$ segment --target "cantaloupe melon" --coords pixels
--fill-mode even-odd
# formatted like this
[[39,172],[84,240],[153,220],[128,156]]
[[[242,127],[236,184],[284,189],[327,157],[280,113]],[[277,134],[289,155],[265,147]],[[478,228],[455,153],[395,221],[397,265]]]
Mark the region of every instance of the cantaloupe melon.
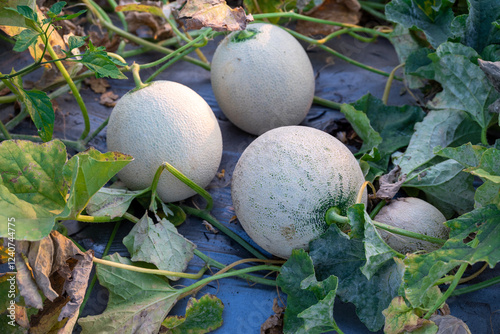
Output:
[[326,211],[336,205],[345,216],[348,207],[355,203],[358,192],[364,182],[363,174],[356,159],[346,146],[332,136],[320,130],[303,126],[286,126],[271,130],[258,137],[247,147],[238,161],[232,176],[232,199],[236,215],[247,234],[260,246],[267,251],[279,257],[288,258],[293,250],[300,248],[307,249],[310,241],[324,232],[328,226],[325,220]]
[[[205,188],[214,177],[218,169],[222,155],[222,137],[219,125],[210,107],[201,96],[188,87],[175,82],[165,81],[156,81],[144,88],[128,92],[118,101],[111,114],[107,131],[107,149],[133,155],[134,160],[118,173],[118,177],[132,190],[146,188],[150,186],[157,168],[164,162],[168,162],[200,186]],[[183,200],[195,194],[193,190],[165,171],[159,181],[157,191],[161,199],[166,202]]]
[[[449,229],[443,224],[446,220],[445,216],[436,208],[432,205],[421,199],[412,197],[393,199],[389,204],[383,207],[373,220],[406,230],[437,238],[448,239]],[[404,254],[419,251],[432,251],[440,248],[440,245],[425,241],[398,235],[379,229],[379,233],[388,245],[395,250]]]
[[280,27],[269,24],[250,24],[246,30],[231,33],[219,44],[212,60],[211,81],[215,97],[221,109],[227,118],[235,125],[245,131],[255,135],[259,135],[276,127],[299,124],[306,116],[312,104],[315,88],[315,80],[312,65],[302,45],[291,35]]

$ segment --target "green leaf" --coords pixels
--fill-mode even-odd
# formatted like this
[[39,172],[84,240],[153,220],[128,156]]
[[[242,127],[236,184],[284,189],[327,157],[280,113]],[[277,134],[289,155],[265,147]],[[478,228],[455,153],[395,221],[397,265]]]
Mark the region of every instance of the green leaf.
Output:
[[[62,176],[62,171],[67,158],[64,144],[57,140],[42,144],[38,144],[27,141],[4,141],[0,143],[0,168],[1,172],[0,193],[0,217],[4,221],[12,217],[16,219],[16,240],[38,240],[48,235],[53,227],[55,218],[63,209],[68,188]],[[8,236],[8,224],[0,224],[0,237]]]
[[[422,170],[417,174],[412,174],[403,184],[406,190],[413,188],[419,189],[425,193],[427,201],[435,206],[447,217],[452,217],[455,213],[460,214],[466,213],[474,208],[474,196],[473,177],[463,171],[463,166],[454,160],[449,159],[430,166]],[[454,196],[448,196],[451,192]]]
[[[106,310],[99,315],[80,318],[78,322],[83,327],[83,333],[158,333],[162,322],[180,296],[180,292],[169,285],[166,280],[155,275],[141,273],[109,266],[97,264],[97,276],[101,285],[109,290],[109,299]],[[111,261],[129,265],[133,265],[130,260],[115,254],[104,258]]]
[[87,10],[80,10],[80,11],[76,13],[59,16],[54,19],[54,21],[69,20],[73,19],[87,12]]
[[466,171],[472,174],[480,177],[484,180],[488,180],[496,183],[500,183],[500,163],[499,165],[500,157],[500,150],[494,148],[490,148],[485,151],[482,155],[478,165],[473,167],[467,168]]
[[303,250],[293,250],[291,256],[281,269],[280,274],[277,279],[277,283],[287,295],[287,304],[284,321],[284,333],[320,333],[337,328],[333,317],[333,303],[337,286],[337,278],[331,275],[322,281],[317,281],[311,257]]
[[71,158],[64,167],[63,172],[66,181],[71,185],[70,192],[64,211],[60,215],[60,217],[67,218],[75,218],[85,208],[91,197],[99,191],[113,176],[133,159],[131,156],[115,152],[102,153],[92,148],[80,153]]
[[332,275],[339,277],[337,295],[345,302],[352,302],[356,307],[356,312],[361,321],[372,331],[377,331],[383,326],[385,321],[382,311],[389,306],[392,299],[398,295],[398,291],[402,281],[402,271],[394,261],[387,261],[369,281],[360,269],[366,264],[365,246],[361,236],[350,238],[339,230],[335,225],[331,225],[327,231],[317,239],[310,242],[310,255],[313,261],[318,279],[325,279]]
[[363,141],[362,146],[357,154],[362,154],[368,152],[375,147],[376,147],[382,142],[382,138],[378,132],[373,129],[367,116],[364,112],[357,110],[352,105],[346,104],[341,105],[341,111],[352,126],[355,131],[358,135]]
[[5,0],[0,2],[0,21],[2,25],[14,27],[22,27],[27,28],[32,26],[32,24],[27,24],[25,17],[18,13],[16,9],[13,8],[19,5],[25,5],[29,7],[34,10],[36,7],[36,0]]
[[34,123],[38,130],[38,134],[44,142],[50,141],[52,138],[55,118],[55,114],[49,96],[45,92],[34,90],[27,91],[22,88],[22,86],[17,86],[19,92],[22,98],[23,105],[29,113]]
[[417,106],[386,106],[383,101],[369,94],[367,94],[353,104],[353,107],[365,113],[369,120],[369,122],[375,131],[379,133],[383,140],[378,147],[379,150],[382,155],[391,154],[397,150],[407,146],[414,131],[415,124],[423,120],[425,114],[421,108]]
[[26,29],[22,31],[21,32],[21,33],[14,38],[16,38],[16,42],[14,47],[13,50],[17,52],[22,52],[24,51],[34,44],[35,44],[40,34],[30,29]]
[[[418,316],[415,309],[408,305],[406,303],[403,297],[398,296],[393,299],[390,305],[383,313],[386,319],[384,329],[384,333],[389,334],[395,334],[404,333],[406,328],[415,328],[415,330],[410,333],[419,334],[434,334],[437,332],[438,328],[432,321],[423,319]],[[435,288],[439,290],[436,286]]]
[[[249,13],[273,13],[282,11],[283,3],[281,0],[256,0],[258,1],[250,0],[243,0],[244,5],[246,9]],[[271,18],[269,22],[276,24],[279,20],[279,18]]]
[[170,316],[165,319],[162,324],[164,326],[168,329],[168,334],[202,334],[210,332],[220,327],[223,322],[222,315],[224,306],[220,299],[213,295],[207,294],[202,297],[198,300],[192,297],[189,300],[186,309],[186,313],[184,317],[176,316]]
[[483,153],[488,149],[484,147],[477,145],[473,145],[470,143],[468,143],[458,147],[452,147],[442,148],[439,146],[435,147],[434,152],[437,155],[441,156],[455,160],[461,164],[465,167],[475,167],[479,165]]
[[487,206],[491,204],[496,205],[500,209],[500,183],[495,183],[491,181],[485,181],[481,186],[477,188],[474,199],[475,199],[475,207],[478,208]]
[[420,48],[414,52],[409,55],[407,60],[405,64],[405,74],[417,76],[422,78],[434,80],[435,73],[432,61],[428,56],[429,54],[433,53],[433,50],[426,48]]
[[350,238],[358,238],[363,240],[366,262],[363,267],[359,268],[369,281],[389,260],[389,262],[398,255],[394,250],[385,243],[378,233],[365,209],[363,204],[357,204],[350,207],[347,215],[352,230],[350,234]]
[[462,43],[475,49],[480,54],[486,46],[500,42],[500,30],[493,24],[500,16],[500,7],[497,0],[468,0],[469,10],[465,25],[465,30],[463,33],[461,41]]
[[17,12],[21,15],[25,17],[25,18],[34,22],[37,22],[38,18],[36,11],[29,6],[25,5],[18,5],[17,8]]
[[[492,118],[492,114],[487,109],[500,95],[490,84],[483,71],[469,59],[468,55],[453,54],[454,51],[463,50],[464,47],[455,43],[446,43],[439,47],[433,60],[435,73],[435,79],[443,85],[443,91],[437,94],[435,98],[429,103],[430,107],[436,109],[448,109],[466,111],[481,127],[486,128]],[[443,53],[442,48],[450,49]]]
[[56,15],[60,14],[63,8],[66,4],[66,2],[64,1],[59,1],[61,2],[57,2],[50,7],[49,12],[50,12],[55,15]]
[[136,197],[144,195],[146,191],[131,191],[127,189],[105,188],[101,188],[98,192],[91,197],[86,207],[87,214],[94,216],[106,216],[111,218],[122,217],[127,211],[131,203]]
[[[411,254],[404,260],[405,268],[404,278],[405,296],[415,308],[422,304],[427,291],[443,276],[456,267],[464,263],[473,264],[479,262],[486,262],[493,268],[500,260],[500,210],[494,205],[474,210],[458,218],[449,221],[445,223],[450,229],[450,237],[442,248],[427,254],[419,255]],[[470,243],[463,243],[471,235],[476,237],[472,243],[478,243],[477,246]]]
[[385,13],[388,20],[401,24],[406,28],[416,27],[424,32],[430,44],[435,48],[446,41],[452,34],[450,27],[454,16],[453,12],[450,5],[453,1],[430,0],[393,0],[385,6]]
[[360,157],[359,162],[361,168],[366,181],[373,182],[377,177],[382,175],[387,172],[387,168],[389,163],[390,158],[389,154],[383,158],[377,148],[375,148],[369,152]]
[[165,18],[165,14],[163,12],[162,8],[158,7],[159,6],[154,6],[139,4],[128,4],[126,5],[121,5],[116,7],[116,11],[118,12],[133,11],[142,12],[146,12],[160,17]]
[[[155,224],[146,212],[137,224],[136,223],[128,235],[123,239],[123,243],[127,248],[131,256],[131,261],[142,261],[155,264],[159,269],[177,272],[183,272],[187,267],[188,262],[191,260],[194,254],[195,245],[178,233],[174,225],[164,218],[160,220]],[[168,276],[172,280],[178,280],[180,277]]]
[[127,64],[118,61],[108,56],[106,52],[101,49],[93,47],[89,41],[89,50],[84,54],[83,54],[81,59],[77,60],[71,60],[81,63],[95,73],[97,78],[108,77],[116,79],[126,79],[127,77],[122,73],[118,70],[117,65],[124,66]]
[[70,36],[68,40],[68,49],[66,52],[68,55],[74,49],[79,48],[84,45],[85,45],[85,40],[89,37],[87,36]]

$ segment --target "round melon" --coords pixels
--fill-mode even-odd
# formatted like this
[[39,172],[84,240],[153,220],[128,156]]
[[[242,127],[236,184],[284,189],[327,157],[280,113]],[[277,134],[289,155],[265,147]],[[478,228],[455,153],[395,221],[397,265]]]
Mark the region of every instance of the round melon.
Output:
[[[443,239],[447,239],[449,234],[449,229],[443,224],[446,220],[445,216],[434,206],[418,198],[409,197],[405,198],[399,198],[391,201],[388,205],[384,206],[373,220],[410,231],[429,236]],[[379,229],[379,233],[388,245],[395,250],[404,254],[419,251],[432,251],[440,248],[440,245],[416,239],[398,235]]]
[[[143,189],[150,186],[157,169],[163,162],[168,162],[201,187],[206,187],[214,177],[218,169],[222,155],[222,137],[219,125],[210,107],[201,96],[188,87],[178,83],[167,81],[156,81],[144,88],[128,92],[118,101],[111,114],[107,130],[107,150],[120,152],[134,156],[134,160],[118,173],[118,177],[132,190]],[[195,194],[195,192],[168,172],[164,170],[158,184],[157,193],[163,201],[168,202],[183,200]]]
[[348,207],[355,203],[358,192],[364,181],[363,174],[356,159],[346,146],[332,136],[320,130],[303,126],[287,126],[271,130],[260,136],[247,147],[238,161],[233,174],[231,191],[235,212],[243,228],[255,243],[275,256],[286,258],[290,256],[293,249],[308,249],[308,243],[324,232],[328,227],[325,218],[326,211],[336,205],[345,216]]
[[280,27],[269,24],[250,24],[246,30],[231,33],[219,44],[212,60],[211,81],[215,97],[221,109],[225,115],[234,125],[251,134],[259,135],[271,129],[283,126],[300,124],[306,116],[312,104],[315,88],[315,81],[313,69],[310,60],[300,43],[291,35]]

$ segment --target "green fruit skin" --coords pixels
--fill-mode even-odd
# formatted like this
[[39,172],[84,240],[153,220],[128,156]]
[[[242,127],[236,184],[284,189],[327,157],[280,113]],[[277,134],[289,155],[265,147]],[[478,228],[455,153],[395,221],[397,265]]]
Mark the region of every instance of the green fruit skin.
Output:
[[[206,187],[214,177],[218,169],[222,155],[222,134],[217,120],[210,107],[201,96],[188,87],[178,83],[167,81],[156,81],[144,88],[128,92],[118,101],[111,114],[107,130],[107,149],[132,155],[135,159],[118,173],[118,177],[132,190],[143,189],[150,186],[157,169],[163,162],[168,162],[201,187]],[[157,193],[164,202],[180,201],[194,195],[194,191],[165,170],[159,179]]]
[[[283,258],[289,258],[293,249],[308,249],[308,243],[328,229],[325,219],[326,210],[334,206],[341,208],[341,213],[345,215],[348,207],[355,204],[358,192],[364,182],[364,177],[357,161],[347,147],[331,135],[313,128],[302,126],[287,126],[268,131],[253,141],[243,153],[234,170],[232,182],[232,198],[236,215],[247,234],[262,248],[274,255]],[[362,202],[366,202],[366,192]]]
[[242,32],[234,32],[227,36],[219,45],[212,60],[211,81],[215,97],[221,109],[225,115],[234,125],[251,134],[258,135],[276,127],[299,124],[306,116],[311,106],[314,97],[315,87],[315,81],[313,68],[309,59],[301,44],[291,35],[279,27],[269,24],[250,24],[247,30],[258,31],[254,36],[243,40],[236,39]]

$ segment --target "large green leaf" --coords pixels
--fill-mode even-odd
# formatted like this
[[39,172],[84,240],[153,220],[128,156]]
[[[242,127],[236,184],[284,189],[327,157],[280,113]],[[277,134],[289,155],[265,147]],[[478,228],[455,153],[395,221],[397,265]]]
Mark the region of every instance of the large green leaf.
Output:
[[331,225],[327,231],[317,239],[310,242],[310,253],[318,279],[325,279],[333,275],[338,276],[339,284],[337,294],[343,301],[353,303],[356,307],[356,312],[361,321],[372,331],[379,330],[384,324],[385,320],[382,311],[389,306],[392,299],[398,295],[398,291],[402,281],[402,269],[392,260],[388,261],[368,280],[361,270],[366,262],[365,245],[362,239],[354,237],[350,238],[338,229],[335,225]]
[[431,45],[436,47],[447,40],[452,34],[450,27],[454,17],[450,4],[455,1],[437,0],[394,0],[386,5],[385,12],[388,20],[401,24],[406,28],[410,28],[415,27],[423,31]]
[[193,297],[189,299],[186,309],[186,313],[184,317],[174,316],[169,316],[163,321],[163,325],[167,328],[169,334],[202,334],[210,332],[220,327],[223,322],[222,316],[224,305],[216,296],[207,294],[197,300]]
[[311,257],[303,250],[293,250],[291,256],[281,269],[280,274],[277,279],[277,283],[287,295],[287,306],[284,321],[284,333],[322,333],[329,330],[333,330],[337,328],[333,316],[333,305],[337,284],[337,277],[330,275],[322,281],[317,281]]
[[369,120],[371,127],[380,134],[383,140],[378,146],[378,149],[382,155],[391,154],[399,149],[407,146],[414,131],[415,124],[423,120],[425,114],[420,107],[407,105],[403,106],[389,106],[384,104],[383,101],[370,94],[368,94],[352,104],[354,108],[365,113]]
[[70,192],[65,209],[60,216],[66,218],[75,218],[85,208],[91,197],[99,191],[113,176],[133,159],[131,156],[116,152],[112,152],[102,153],[92,148],[73,156],[64,167],[63,172],[66,180],[71,186]]
[[26,22],[25,17],[14,11],[6,9],[4,8],[15,8],[19,5],[23,5],[28,6],[35,11],[36,5],[36,0],[5,0],[0,2],[0,19],[1,25],[9,26],[22,27],[26,28],[29,26]]
[[367,116],[364,112],[358,110],[351,105],[347,104],[343,104],[341,107],[341,111],[352,126],[355,131],[358,135],[363,141],[362,146],[357,154],[361,155],[368,152],[379,145],[382,141],[380,134],[373,129]]
[[471,54],[462,55],[464,46],[456,43],[445,43],[438,48],[436,52],[432,57],[435,73],[435,79],[442,84],[443,91],[437,94],[435,98],[428,105],[435,109],[444,109],[459,110],[467,112],[482,128],[486,128],[493,116],[487,109],[500,95],[490,84],[484,72],[474,63],[470,59]]
[[[78,322],[82,327],[84,333],[158,333],[163,320],[176,302],[180,295],[179,291],[171,287],[166,280],[154,275],[141,273],[109,266],[97,264],[97,274],[100,284],[108,289],[110,295],[106,310],[99,315],[80,318]],[[132,261],[115,254],[104,258],[118,263],[132,265]]]
[[[155,224],[151,218],[146,213],[123,240],[123,243],[127,248],[131,256],[132,261],[142,261],[155,264],[159,269],[177,272],[183,272],[186,268],[188,263],[192,258],[194,254],[195,245],[178,233],[174,225],[166,219],[161,219]],[[180,277],[168,277],[172,280],[178,280]]]
[[[54,217],[63,210],[65,203],[65,198],[68,188],[62,176],[62,171],[67,158],[64,144],[57,140],[42,144],[38,144],[27,141],[9,140],[0,143],[0,197],[0,217],[5,221],[10,217],[15,218],[16,240],[38,240],[49,234],[54,224]],[[8,232],[7,224],[0,224],[0,236],[5,237]]]
[[[492,267],[500,261],[500,210],[494,205],[474,210],[458,218],[449,221],[445,224],[451,229],[450,237],[440,249],[430,253],[421,255],[410,254],[404,261],[405,265],[404,281],[405,293],[407,298],[413,306],[417,307],[422,304],[427,291],[443,276],[456,267],[464,263],[473,264],[477,262],[486,262]],[[474,240],[468,243],[463,243],[470,235],[475,236]]]
[[473,48],[480,54],[486,46],[500,42],[500,30],[492,23],[500,18],[500,7],[497,0],[468,0],[469,9],[469,13],[466,17],[464,30],[461,36],[461,42],[464,44]]
[[131,191],[127,189],[109,188],[101,188],[97,193],[92,196],[86,207],[87,214],[94,216],[106,216],[111,218],[122,217],[127,211],[132,201],[136,198],[145,194],[146,190],[136,191]]

